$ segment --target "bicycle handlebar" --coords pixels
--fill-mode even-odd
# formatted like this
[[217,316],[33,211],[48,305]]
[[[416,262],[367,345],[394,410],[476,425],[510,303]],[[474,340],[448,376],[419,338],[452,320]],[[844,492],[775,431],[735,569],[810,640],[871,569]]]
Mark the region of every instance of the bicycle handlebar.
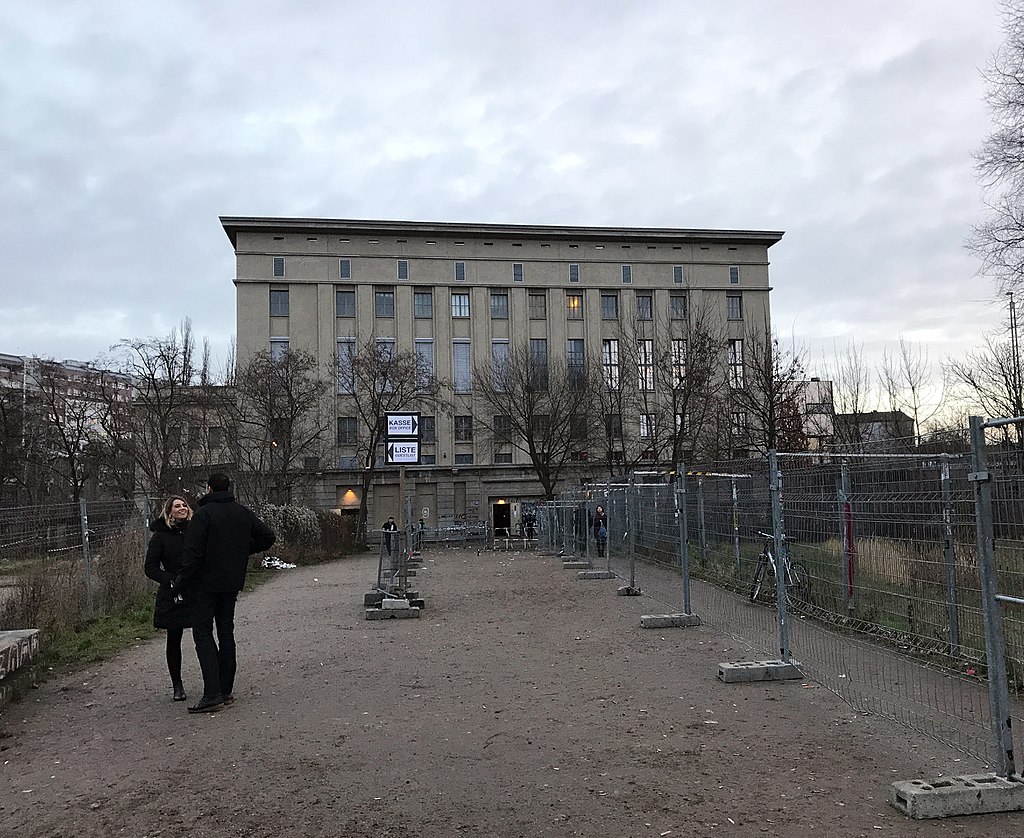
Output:
[[[774,540],[774,534],[761,531],[757,531],[756,534],[762,538]],[[789,543],[798,543],[793,539],[788,536],[783,535],[783,541]]]

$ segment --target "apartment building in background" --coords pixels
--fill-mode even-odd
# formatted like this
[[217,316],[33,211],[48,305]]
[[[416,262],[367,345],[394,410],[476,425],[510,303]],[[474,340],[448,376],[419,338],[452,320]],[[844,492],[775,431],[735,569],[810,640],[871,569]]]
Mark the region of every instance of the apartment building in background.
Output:
[[[341,347],[373,337],[429,360],[438,378],[451,383],[448,411],[423,412],[420,464],[406,468],[406,491],[416,517],[426,511],[430,521],[453,519],[487,520],[495,527],[506,526],[510,508],[539,499],[542,490],[526,456],[474,432],[474,418],[482,409],[472,390],[472,368],[520,345],[548,358],[599,359],[608,369],[620,341],[663,339],[685,346],[689,313],[701,309],[717,318],[723,338],[722,357],[732,386],[743,386],[744,342],[753,329],[762,334],[769,325],[769,248],[783,237],[780,231],[582,227],[249,217],[222,217],[221,223],[236,253],[237,351],[239,364],[258,352],[299,348],[316,354],[326,371]],[[351,395],[337,392],[334,403],[338,434],[316,470],[312,503],[344,512],[359,506],[360,468],[354,457]],[[401,513],[397,467],[383,468],[368,497],[370,527]],[[602,457],[580,463],[575,477],[602,476]],[[644,416],[621,416],[622,423],[644,423]]]

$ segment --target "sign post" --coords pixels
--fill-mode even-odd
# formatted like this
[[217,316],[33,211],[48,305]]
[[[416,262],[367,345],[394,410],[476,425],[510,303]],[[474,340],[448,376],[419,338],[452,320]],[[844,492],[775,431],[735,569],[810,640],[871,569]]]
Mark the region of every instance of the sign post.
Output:
[[385,413],[385,463],[399,465],[399,524],[402,529],[407,525],[405,510],[405,465],[418,465],[420,454],[420,415],[417,411],[407,413]]

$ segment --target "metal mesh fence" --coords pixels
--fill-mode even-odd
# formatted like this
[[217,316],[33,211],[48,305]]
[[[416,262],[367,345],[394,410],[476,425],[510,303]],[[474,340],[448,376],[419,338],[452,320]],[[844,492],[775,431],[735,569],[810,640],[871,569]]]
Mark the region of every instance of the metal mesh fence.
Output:
[[[738,639],[756,656],[794,658],[806,673],[857,708],[890,718],[986,761],[992,756],[984,625],[977,562],[975,505],[967,460],[943,456],[849,457],[824,462],[807,457],[780,455],[775,473],[767,461],[732,461],[689,472],[673,484],[596,484],[558,496],[542,516],[542,545],[569,558],[585,558],[677,611],[687,611]],[[1024,599],[1024,476],[1017,457],[1007,457],[991,465],[1000,593]],[[1024,608],[1005,619],[1007,670],[1017,718],[1024,681]],[[751,597],[755,574],[767,551],[774,562],[776,525],[785,550],[776,565],[787,595],[781,604],[770,567],[755,597]],[[602,553],[590,523],[599,504],[607,511],[607,552]]]
[[70,628],[93,617],[113,613],[137,603],[148,586],[142,569],[147,542],[148,504],[142,509],[129,500],[0,509],[0,629],[39,628],[52,632]]

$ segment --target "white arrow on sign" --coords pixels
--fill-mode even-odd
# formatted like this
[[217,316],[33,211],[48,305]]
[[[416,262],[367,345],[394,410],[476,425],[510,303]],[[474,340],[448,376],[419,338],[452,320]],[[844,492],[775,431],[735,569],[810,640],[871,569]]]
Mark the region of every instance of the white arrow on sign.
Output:
[[387,464],[419,464],[419,442],[415,440],[411,441],[390,441],[386,443],[385,449],[386,455],[385,460]]
[[388,437],[409,437],[418,436],[419,422],[419,414],[415,413],[409,414],[386,414],[386,432]]

